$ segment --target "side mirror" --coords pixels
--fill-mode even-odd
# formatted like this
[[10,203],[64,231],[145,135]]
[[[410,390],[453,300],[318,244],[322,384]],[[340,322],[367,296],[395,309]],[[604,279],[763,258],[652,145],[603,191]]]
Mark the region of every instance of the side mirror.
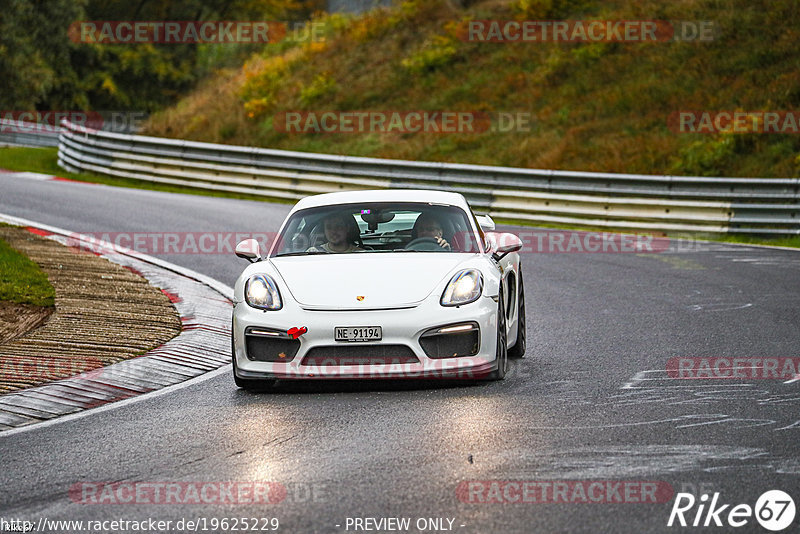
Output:
[[510,233],[494,234],[494,242],[492,248],[492,256],[495,261],[499,261],[504,257],[512,252],[516,252],[522,249],[523,244],[519,237]]
[[252,262],[260,261],[261,257],[259,244],[257,240],[253,239],[245,239],[237,244],[235,251],[236,256],[246,259]]
[[496,227],[494,222],[492,218],[488,215],[484,215],[476,216],[478,222],[481,229],[486,232],[490,232],[494,231]]

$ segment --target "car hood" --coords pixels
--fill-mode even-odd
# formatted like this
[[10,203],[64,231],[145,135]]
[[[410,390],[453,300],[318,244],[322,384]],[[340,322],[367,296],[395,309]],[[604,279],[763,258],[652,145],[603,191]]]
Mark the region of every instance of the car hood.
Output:
[[291,294],[298,303],[305,308],[349,310],[412,307],[426,298],[448,274],[471,255],[451,253],[355,253],[351,254],[273,258],[269,260],[281,276]]

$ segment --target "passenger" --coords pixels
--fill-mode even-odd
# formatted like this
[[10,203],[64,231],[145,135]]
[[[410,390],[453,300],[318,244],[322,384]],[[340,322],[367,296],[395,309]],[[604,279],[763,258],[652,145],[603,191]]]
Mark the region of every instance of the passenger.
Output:
[[451,246],[443,237],[443,227],[439,220],[434,216],[427,213],[422,213],[417,219],[414,226],[416,233],[416,238],[431,238],[435,239],[439,246],[446,250],[450,250]]
[[359,238],[359,231],[358,226],[352,216],[345,213],[334,213],[324,219],[324,231],[327,242],[321,245],[310,247],[307,252],[346,253],[353,252],[362,252],[365,250],[357,245]]

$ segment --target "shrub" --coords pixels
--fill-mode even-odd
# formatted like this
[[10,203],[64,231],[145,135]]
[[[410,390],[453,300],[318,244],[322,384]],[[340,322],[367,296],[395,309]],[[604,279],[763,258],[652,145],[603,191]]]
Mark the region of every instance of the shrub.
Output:
[[421,74],[431,71],[448,64],[453,61],[458,51],[456,45],[451,39],[441,36],[435,36],[434,38],[426,42],[420,49],[401,61],[402,67],[415,74]]
[[330,77],[328,73],[322,73],[317,76],[309,85],[301,89],[299,97],[302,105],[307,106],[324,97],[333,93],[338,89],[338,85],[335,80]]

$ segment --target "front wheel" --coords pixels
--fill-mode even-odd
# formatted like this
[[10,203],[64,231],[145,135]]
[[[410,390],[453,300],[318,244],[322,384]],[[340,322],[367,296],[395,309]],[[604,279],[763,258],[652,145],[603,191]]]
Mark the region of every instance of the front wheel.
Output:
[[508,355],[506,333],[505,308],[504,309],[503,289],[500,287],[498,302],[497,341],[496,356],[497,368],[488,375],[488,380],[504,380],[508,368]]
[[273,379],[247,379],[241,378],[236,375],[236,365],[234,360],[233,378],[236,386],[245,390],[255,392],[268,390],[277,382]]
[[519,294],[518,298],[517,335],[515,344],[509,351],[509,356],[513,358],[523,358],[526,350],[526,326],[525,305],[523,280],[521,268],[518,274],[518,287]]

